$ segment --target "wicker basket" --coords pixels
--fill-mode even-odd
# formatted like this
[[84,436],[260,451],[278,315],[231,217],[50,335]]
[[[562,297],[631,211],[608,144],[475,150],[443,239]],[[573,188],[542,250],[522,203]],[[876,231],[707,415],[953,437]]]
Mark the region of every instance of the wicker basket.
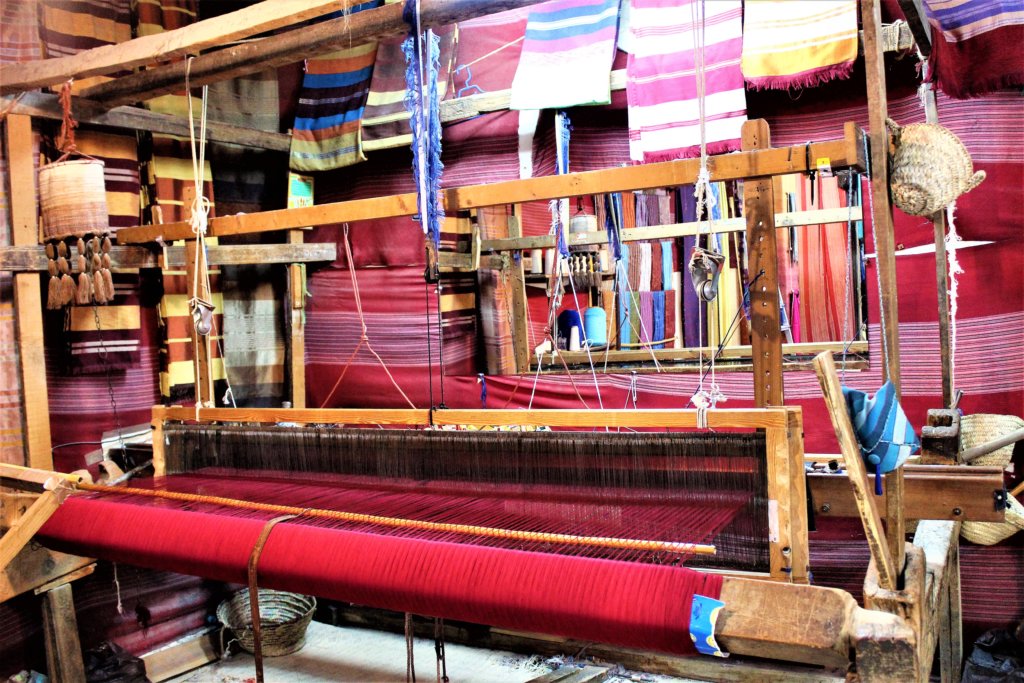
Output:
[[[315,598],[297,594],[266,589],[257,589],[261,618],[261,636],[262,652],[264,656],[280,656],[295,652],[302,648],[305,642],[305,635],[316,606]],[[248,590],[241,590],[218,606],[217,615],[220,622],[231,630],[242,648],[251,654],[254,649],[254,642]]]
[[[1024,419],[1011,415],[985,414],[972,414],[961,417],[961,438],[962,448],[966,450],[991,441],[1024,427]],[[981,545],[993,545],[1009,538],[1024,527],[1024,505],[1010,496],[1008,503],[1005,522],[964,522],[961,529],[961,536],[970,542]],[[984,466],[1005,468],[1010,462],[1014,448],[1014,443],[975,459],[970,464],[976,466]]]
[[917,123],[902,127],[890,119],[886,119],[895,149],[890,177],[893,204],[909,215],[930,216],[946,208],[960,196],[974,188],[984,180],[986,175],[984,171],[974,172],[970,154],[958,137],[946,128],[937,124]]
[[101,235],[110,231],[104,179],[104,162],[94,159],[78,159],[54,163],[41,167],[38,172],[40,205],[45,240],[84,236],[88,234]]

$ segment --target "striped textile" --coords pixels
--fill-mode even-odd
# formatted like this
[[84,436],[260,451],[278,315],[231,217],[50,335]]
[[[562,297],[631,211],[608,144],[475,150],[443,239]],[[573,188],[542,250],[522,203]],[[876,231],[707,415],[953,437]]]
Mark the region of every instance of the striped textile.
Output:
[[[406,83],[405,77],[406,63],[402,47],[405,37],[383,40],[378,45],[371,83],[363,112],[361,124],[363,150],[367,152],[387,148],[409,146],[412,141],[409,112],[405,105]],[[443,100],[449,94],[448,87],[458,39],[458,29],[455,24],[438,30],[440,56],[437,79],[438,99]]]
[[88,131],[79,131],[76,136],[76,143],[79,151],[104,162],[104,176],[109,223],[114,232],[121,228],[140,225],[140,200],[141,186],[136,137]]
[[803,0],[796,2],[781,0],[747,0],[744,7],[743,50],[741,66],[745,81],[754,88],[786,89],[810,87],[836,79],[848,78],[852,72],[858,49],[858,17],[856,0]]
[[[40,27],[39,34],[44,46],[46,59],[73,55],[92,48],[124,42],[132,38],[131,10],[129,0],[91,0],[87,3],[71,2],[64,0],[42,0],[39,4]],[[76,93],[90,86],[107,81],[130,72],[124,71],[108,75],[74,79],[71,92]]]
[[42,46],[40,41],[37,11],[38,3],[34,0],[6,0],[0,4],[0,63],[23,62],[42,58]]
[[529,15],[523,46],[511,91],[510,108],[514,110],[557,108],[585,105],[610,104],[610,72],[614,57],[619,5],[619,0],[554,0],[533,8]]
[[1024,85],[1024,58],[1020,47],[1024,37],[1024,7],[1019,0],[925,0],[926,13],[933,28],[933,50],[930,56],[931,67],[941,90],[952,97],[961,98],[974,97],[1005,88],[1018,88]]
[[141,289],[140,276],[136,273],[113,273],[115,296],[113,303],[102,306],[74,306],[69,309],[67,322],[62,313],[47,316],[48,338],[63,350],[59,366],[60,373],[72,376],[125,371],[139,362],[142,339]]
[[[480,323],[488,375],[511,374],[515,372],[515,355],[512,340],[511,311],[512,288],[507,278],[497,271],[482,269],[478,271]],[[477,221],[482,239],[508,238],[508,217],[506,207],[488,207],[477,210]]]
[[627,66],[627,93],[631,160],[639,162],[650,162],[697,156],[701,142],[695,68],[696,30],[700,30],[699,14],[702,6],[706,14],[704,37],[706,142],[709,154],[739,150],[741,125],[746,119],[746,101],[740,63],[742,47],[742,8],[740,0],[722,0],[705,4],[699,0],[632,0],[631,27],[635,39],[635,52],[629,55]]
[[268,265],[223,266],[220,281],[223,304],[223,340],[224,362],[234,397],[238,405],[261,407],[279,406],[286,399],[286,346],[283,332],[285,308],[280,304],[283,293],[281,278],[283,269]]
[[[290,156],[290,169],[297,171],[324,171],[348,166],[365,160],[362,145],[360,124],[373,72],[378,42],[372,41],[323,56],[306,60],[305,71],[293,128]],[[382,4],[379,0],[370,0],[352,8],[352,13],[378,7]]]

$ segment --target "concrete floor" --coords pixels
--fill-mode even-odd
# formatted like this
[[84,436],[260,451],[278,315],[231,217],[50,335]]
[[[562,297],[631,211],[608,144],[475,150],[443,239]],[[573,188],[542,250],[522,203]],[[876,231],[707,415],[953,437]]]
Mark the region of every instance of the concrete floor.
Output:
[[[325,681],[339,681],[365,683],[404,683],[406,679],[406,645],[401,635],[351,627],[335,627],[314,621],[309,627],[305,647],[292,655],[264,659],[266,683],[319,683]],[[446,644],[447,672],[452,683],[518,683],[532,680],[550,671],[562,662],[555,659],[473,648],[455,644]],[[253,656],[243,652],[171,680],[174,683],[245,683],[254,679]],[[414,646],[417,680],[423,682],[436,681],[436,661],[432,640],[416,639]],[[667,683],[681,679],[624,671],[620,669],[608,681],[643,681]]]

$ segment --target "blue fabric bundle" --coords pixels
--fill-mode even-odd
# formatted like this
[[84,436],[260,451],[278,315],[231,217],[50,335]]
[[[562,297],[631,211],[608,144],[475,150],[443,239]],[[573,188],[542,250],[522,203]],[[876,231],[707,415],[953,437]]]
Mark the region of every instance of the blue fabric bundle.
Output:
[[843,392],[865,462],[874,467],[876,495],[882,495],[881,474],[893,471],[904,464],[908,457],[919,449],[920,443],[914,430],[897,399],[894,385],[887,381],[873,397],[861,391],[843,387]]

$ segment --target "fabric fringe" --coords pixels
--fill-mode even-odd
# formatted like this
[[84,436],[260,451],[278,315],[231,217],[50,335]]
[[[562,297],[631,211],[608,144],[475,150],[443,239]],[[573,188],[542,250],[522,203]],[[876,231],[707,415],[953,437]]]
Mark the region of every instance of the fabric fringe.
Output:
[[[684,149],[670,150],[663,152],[647,152],[645,162],[634,162],[634,164],[641,164],[663,162],[691,158],[696,158],[700,156],[700,145],[695,145]],[[725,154],[739,150],[742,142],[738,139],[708,142],[707,151],[709,155]]]
[[779,75],[756,77],[744,77],[746,84],[756,90],[784,90],[814,87],[824,84],[830,81],[848,79],[852,74],[855,62],[851,61],[818,68],[790,75]]

